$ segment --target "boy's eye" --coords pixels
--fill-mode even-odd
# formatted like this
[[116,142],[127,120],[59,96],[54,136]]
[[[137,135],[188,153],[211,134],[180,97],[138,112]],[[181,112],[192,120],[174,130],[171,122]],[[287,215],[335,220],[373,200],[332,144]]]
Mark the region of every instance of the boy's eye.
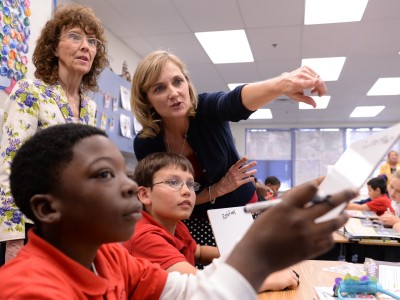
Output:
[[166,183],[170,185],[172,187],[176,187],[180,185],[181,183],[182,182],[175,180],[177,179],[168,179],[170,180],[166,180]]
[[100,178],[101,178],[105,179],[114,177],[113,173],[109,171],[103,171],[99,173],[97,177]]

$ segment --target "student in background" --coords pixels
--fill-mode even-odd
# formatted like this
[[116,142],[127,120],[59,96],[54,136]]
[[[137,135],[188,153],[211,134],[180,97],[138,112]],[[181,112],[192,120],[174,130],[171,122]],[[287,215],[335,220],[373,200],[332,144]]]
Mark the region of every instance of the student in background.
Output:
[[393,213],[394,211],[391,205],[391,201],[388,197],[386,188],[387,184],[385,179],[381,177],[376,177],[371,179],[367,182],[368,194],[371,201],[362,204],[356,203],[349,203],[345,209],[352,210],[371,211],[375,212],[379,216],[389,211],[389,212]]
[[15,256],[24,243],[25,233],[25,226],[24,217],[16,206],[10,191],[9,184],[10,165],[15,154],[23,143],[38,131],[49,126],[62,123],[82,123],[94,126],[96,121],[96,103],[88,97],[87,92],[96,90],[98,76],[108,63],[106,50],[104,46],[105,38],[103,26],[91,8],[80,5],[68,5],[57,8],[51,20],[47,21],[37,41],[32,60],[36,68],[34,80],[25,79],[18,81],[5,103],[3,130],[0,148],[0,242],[4,242],[6,248],[5,261]]
[[[190,216],[195,204],[195,191],[199,189],[199,184],[194,181],[194,170],[189,160],[184,156],[172,153],[161,152],[151,154],[137,164],[133,178],[138,185],[138,198],[143,204],[144,208],[142,213],[143,217],[136,225],[134,234],[131,239],[123,243],[131,255],[147,259],[154,263],[158,263],[164,269],[170,272],[176,271],[186,274],[196,274],[195,262],[204,265],[210,264],[219,254],[217,247],[206,246],[197,244],[190,234],[188,229],[182,221]],[[259,291],[272,290],[281,290],[285,288],[294,288],[298,286],[299,279],[292,270],[288,269],[271,274],[262,285]]]
[[278,194],[281,184],[280,180],[276,177],[274,176],[270,176],[265,179],[264,183],[267,188],[268,189],[266,194],[265,197],[266,200],[270,200],[278,198]]
[[138,161],[155,152],[171,152],[186,156],[195,168],[195,180],[202,185],[196,196],[196,206],[190,219],[186,222],[193,236],[207,235],[204,240],[198,239],[198,243],[210,242],[215,245],[206,210],[212,209],[239,206],[258,201],[253,180],[255,162],[248,162],[246,158],[240,158],[235,146],[229,123],[246,119],[255,111],[284,94],[298,102],[304,102],[316,106],[315,101],[303,92],[309,89],[312,94],[322,96],[327,92],[324,82],[315,71],[305,66],[272,79],[239,86],[230,92],[204,93],[197,95],[182,61],[174,55],[165,51],[155,51],[146,56],[137,66],[133,79],[131,98],[132,111],[144,129],[134,138],[134,150]]
[[[0,268],[0,299],[124,299],[257,299],[256,293],[266,276],[274,272],[290,266],[304,259],[315,257],[329,250],[333,245],[332,232],[344,225],[348,218],[344,214],[325,222],[315,224],[314,220],[332,209],[356,196],[355,191],[347,190],[336,194],[317,205],[305,206],[317,192],[317,185],[310,183],[302,184],[281,203],[261,214],[226,259],[212,264],[195,276],[163,271],[158,265],[130,255],[118,242],[129,239],[133,233],[135,225],[141,217],[141,205],[137,198],[137,184],[128,178],[125,162],[119,150],[106,136],[104,132],[95,127],[77,124],[64,124],[52,126],[37,133],[21,146],[15,156],[11,169],[10,184],[15,201],[21,211],[35,223],[36,227],[28,232],[29,237],[27,245],[23,247],[16,257]],[[293,251],[294,244],[302,251]]]
[[380,174],[384,174],[388,178],[387,183],[387,187],[389,187],[390,183],[391,176],[398,170],[400,169],[400,164],[398,152],[394,150],[391,150],[387,155],[386,163],[381,166],[380,169]]
[[255,184],[256,190],[257,195],[259,203],[260,201],[264,201],[266,200],[265,197],[268,191],[267,187],[261,182],[257,180],[256,180],[254,184]]
[[393,226],[393,228],[400,232],[400,170],[397,170],[391,177],[390,185],[389,186],[388,190],[390,198],[392,201],[392,206],[394,209],[394,215],[393,213],[385,212],[379,219],[382,223],[389,226]]

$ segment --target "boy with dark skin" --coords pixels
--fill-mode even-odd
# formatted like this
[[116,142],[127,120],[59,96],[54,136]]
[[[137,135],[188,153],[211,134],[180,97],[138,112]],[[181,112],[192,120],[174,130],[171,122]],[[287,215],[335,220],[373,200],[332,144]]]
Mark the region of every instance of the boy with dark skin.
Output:
[[[36,224],[36,228],[30,230],[28,244],[21,249],[17,256],[0,269],[0,299],[208,299],[256,299],[256,293],[264,278],[273,272],[325,252],[333,246],[332,232],[345,224],[347,218],[344,214],[328,221],[316,224],[314,220],[341,203],[348,201],[356,196],[355,191],[346,191],[333,195],[326,202],[310,207],[304,207],[317,192],[317,185],[310,183],[300,186],[281,203],[260,216],[225,261],[221,261],[204,270],[204,275],[183,275],[176,273],[168,273],[148,261],[132,257],[118,242],[126,240],[133,234],[135,225],[141,216],[141,205],[136,196],[137,184],[128,178],[124,159],[116,146],[98,128],[77,124],[66,124],[52,126],[37,133],[20,148],[13,161],[10,179],[13,196],[21,211]],[[292,245],[297,245],[298,250],[293,253]],[[275,229],[277,225],[280,229],[278,234]]]

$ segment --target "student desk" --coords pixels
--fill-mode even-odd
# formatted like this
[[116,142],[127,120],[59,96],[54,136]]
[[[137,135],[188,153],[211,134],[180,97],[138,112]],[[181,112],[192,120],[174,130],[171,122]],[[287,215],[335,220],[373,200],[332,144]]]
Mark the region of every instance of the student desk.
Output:
[[333,232],[333,237],[335,244],[333,249],[317,258],[319,260],[339,260],[339,255],[343,259],[349,262],[354,262],[363,263],[366,257],[384,261],[400,262],[400,243],[393,240],[387,240],[387,241],[375,239],[365,239],[358,241],[349,241],[348,238],[337,232]]
[[343,265],[346,262],[334,261],[328,261],[306,260],[292,267],[300,276],[300,286],[296,289],[283,291],[265,292],[258,295],[258,300],[289,300],[293,299],[317,300],[319,299],[315,290],[314,287],[333,287],[335,278],[344,276],[343,274],[322,270],[325,268]]
[[336,261],[327,261],[307,260],[293,266],[292,269],[296,271],[300,276],[300,284],[298,289],[273,292],[265,292],[258,295],[259,300],[270,300],[305,299],[310,300],[319,299],[315,290],[314,287],[333,287],[334,283],[336,277],[343,277],[343,274],[323,270],[324,268],[343,265],[346,262]]

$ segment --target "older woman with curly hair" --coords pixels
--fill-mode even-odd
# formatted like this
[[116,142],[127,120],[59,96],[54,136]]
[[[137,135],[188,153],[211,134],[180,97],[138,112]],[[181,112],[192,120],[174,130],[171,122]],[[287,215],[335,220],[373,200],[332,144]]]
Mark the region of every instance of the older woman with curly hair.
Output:
[[36,68],[34,80],[24,79],[19,81],[4,104],[5,109],[3,131],[0,148],[0,242],[5,242],[5,262],[13,257],[22,245],[25,237],[25,224],[24,217],[15,204],[9,188],[9,176],[11,162],[16,152],[24,142],[41,129],[61,123],[79,123],[95,125],[96,111],[96,103],[85,93],[97,90],[97,79],[102,70],[108,65],[107,54],[104,46],[105,36],[103,27],[99,19],[95,15],[92,9],[85,6],[73,4],[56,8],[53,16],[45,25],[37,42],[33,55],[33,62]]

